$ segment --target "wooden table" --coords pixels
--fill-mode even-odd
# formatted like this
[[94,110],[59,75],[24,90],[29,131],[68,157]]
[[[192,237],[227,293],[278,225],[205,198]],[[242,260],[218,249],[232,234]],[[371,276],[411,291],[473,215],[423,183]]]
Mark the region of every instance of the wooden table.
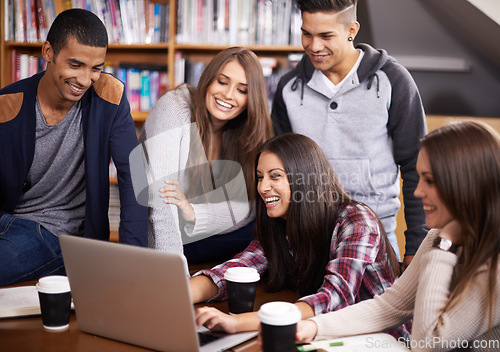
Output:
[[[147,349],[116,341],[85,333],[79,330],[78,326],[78,322],[73,312],[70,318],[70,325],[68,330],[60,332],[50,332],[43,329],[41,316],[4,319],[0,319],[0,351],[11,352],[81,352],[103,351],[108,352],[147,351]],[[257,310],[264,303],[278,300],[282,301],[295,302],[298,297],[296,294],[290,291],[283,291],[275,293],[269,293],[264,291],[263,284],[258,287],[254,309]],[[256,338],[229,350],[236,352],[257,352]],[[205,303],[194,305],[198,307],[207,305],[215,307],[223,311],[227,312],[227,301],[211,303]],[[33,282],[27,284],[35,284]]]

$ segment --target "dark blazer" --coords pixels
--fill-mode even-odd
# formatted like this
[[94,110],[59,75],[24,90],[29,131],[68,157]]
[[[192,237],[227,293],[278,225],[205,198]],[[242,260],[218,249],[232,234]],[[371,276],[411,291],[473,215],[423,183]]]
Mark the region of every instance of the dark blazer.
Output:
[[[121,207],[119,236],[120,242],[134,245],[147,246],[147,208],[138,204],[134,195],[129,164],[129,153],[138,145],[134,122],[130,113],[130,107],[124,92],[124,84],[111,75],[103,73],[98,81],[82,97],[82,118],[85,155],[86,203],[84,230],[84,237],[109,240],[109,222],[108,218],[109,196],[109,165],[111,157],[117,167]],[[26,186],[25,180],[34,158],[36,120],[35,107],[37,88],[44,71],[31,77],[14,83],[0,90],[0,214],[12,213]]]

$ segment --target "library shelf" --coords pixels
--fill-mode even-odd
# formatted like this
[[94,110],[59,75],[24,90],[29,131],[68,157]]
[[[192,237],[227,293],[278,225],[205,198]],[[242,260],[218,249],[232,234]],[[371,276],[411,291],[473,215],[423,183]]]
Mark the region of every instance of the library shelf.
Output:
[[[168,33],[168,38],[165,42],[150,44],[145,43],[135,44],[109,43],[106,59],[106,64],[117,67],[124,63],[128,65],[135,63],[139,66],[157,66],[166,67],[168,73],[167,82],[167,89],[175,87],[179,83],[183,83],[175,75],[179,57],[183,57],[187,61],[198,62],[204,64],[208,63],[218,51],[233,46],[241,46],[253,51],[260,57],[264,57],[275,61],[273,68],[285,68],[290,65],[289,54],[295,54],[302,55],[303,49],[296,39],[292,45],[269,45],[253,44],[252,41],[239,44],[230,44],[220,41],[216,41],[211,44],[201,42],[193,43],[177,40],[177,27],[182,23],[177,19],[178,14],[183,15],[181,22],[184,16],[184,8],[177,7],[201,2],[197,0],[144,0],[160,4],[168,4]],[[11,21],[6,15],[6,3],[17,3],[17,1],[9,0],[0,0],[0,88],[16,81],[16,55],[25,54],[29,56],[40,57],[41,53],[42,42],[14,41],[6,37],[6,22]],[[133,111],[132,115],[136,124],[138,133],[147,117],[150,111]],[[61,10],[61,4],[71,3],[71,0],[24,0],[23,3],[30,1],[37,4],[53,1],[58,4]],[[116,179],[112,177],[110,181],[111,192],[116,193],[117,183]],[[117,227],[115,223],[111,228],[112,232],[111,239],[117,241]],[[207,3],[229,4],[229,0],[207,0]],[[273,3],[290,4],[292,0],[273,0]],[[264,0],[252,0],[255,6],[259,3],[264,3]],[[300,26],[292,22],[291,27],[300,30]],[[88,0],[102,4],[109,1]],[[237,3],[246,5],[250,0]],[[280,77],[273,77],[273,84]],[[274,38],[277,36],[271,35],[266,38]],[[114,204],[115,208],[120,205]],[[118,215],[114,214],[115,220]]]

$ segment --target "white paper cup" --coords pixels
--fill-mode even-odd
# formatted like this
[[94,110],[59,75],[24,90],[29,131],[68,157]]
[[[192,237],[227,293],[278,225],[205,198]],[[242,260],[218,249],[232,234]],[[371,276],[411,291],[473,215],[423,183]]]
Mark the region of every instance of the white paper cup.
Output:
[[53,331],[59,331],[66,330],[69,326],[69,321],[71,310],[71,295],[69,281],[66,276],[53,275],[40,278],[36,286],[38,292],[43,325],[46,330]]
[[247,267],[232,267],[227,269],[224,275],[224,278],[233,282],[246,283],[252,282],[256,282],[260,280],[260,276],[255,268]]
[[301,315],[300,311],[296,305],[292,303],[276,301],[278,302],[270,302],[262,305],[258,312],[258,316],[261,323],[261,327],[262,347],[264,352],[287,352],[295,350],[295,344],[296,324],[301,319]]
[[255,298],[258,281],[260,280],[260,276],[256,269],[248,267],[232,267],[227,270],[224,276],[226,283],[228,298],[228,306],[230,314],[238,314],[253,311],[253,307]]

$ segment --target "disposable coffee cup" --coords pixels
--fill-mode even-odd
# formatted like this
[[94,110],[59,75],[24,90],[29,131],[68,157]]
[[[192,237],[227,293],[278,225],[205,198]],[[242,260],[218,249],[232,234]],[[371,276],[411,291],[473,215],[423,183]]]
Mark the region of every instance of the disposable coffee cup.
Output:
[[264,352],[288,352],[295,351],[295,338],[297,322],[301,319],[301,314],[297,306],[291,303],[278,301],[267,303],[261,306],[258,312],[258,316],[261,324],[261,328],[262,348]]
[[38,292],[43,325],[46,330],[53,331],[59,331],[66,330],[69,326],[69,321],[71,310],[71,292],[68,278],[66,276],[54,275],[40,278],[36,286]]
[[228,306],[230,314],[238,314],[253,311],[254,302],[255,298],[258,281],[260,280],[260,276],[256,269],[248,267],[232,267],[227,270],[224,276],[226,283],[228,298]]

